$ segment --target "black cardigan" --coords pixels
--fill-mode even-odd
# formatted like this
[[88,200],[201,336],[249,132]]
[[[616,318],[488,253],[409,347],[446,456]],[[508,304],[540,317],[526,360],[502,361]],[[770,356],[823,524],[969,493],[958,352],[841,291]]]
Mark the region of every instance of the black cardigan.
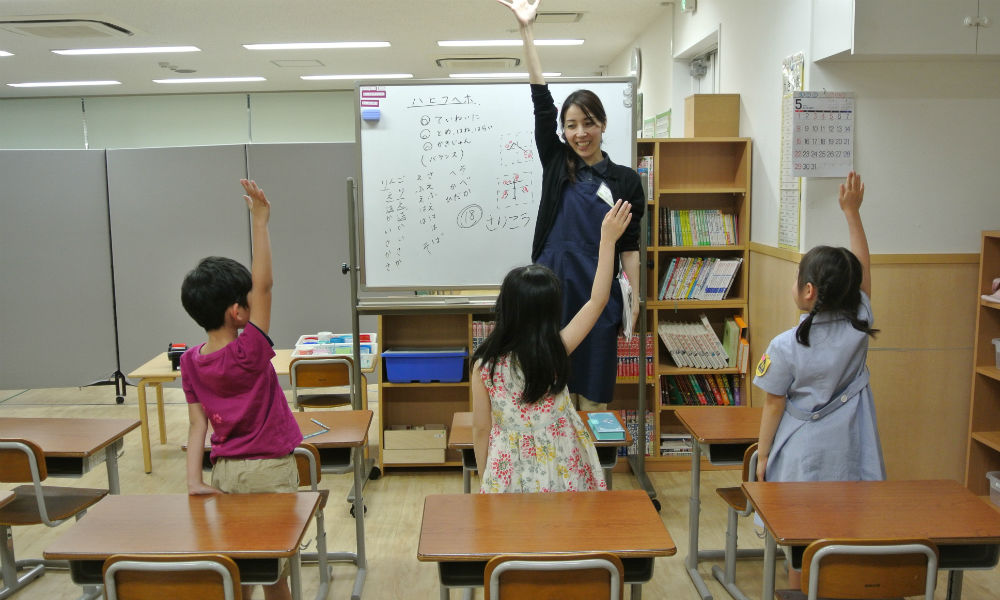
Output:
[[[534,105],[536,145],[543,168],[542,190],[532,246],[531,258],[533,262],[537,260],[553,226],[564,196],[565,187],[569,184],[568,168],[566,159],[567,153],[576,155],[571,148],[558,137],[557,130],[557,110],[547,85],[531,84],[532,101]],[[629,167],[616,164],[609,159],[607,183],[615,199],[625,199],[631,203],[632,220],[616,244],[616,253],[639,250],[640,221],[645,209],[645,199],[638,174]],[[616,260],[615,273],[619,269]]]

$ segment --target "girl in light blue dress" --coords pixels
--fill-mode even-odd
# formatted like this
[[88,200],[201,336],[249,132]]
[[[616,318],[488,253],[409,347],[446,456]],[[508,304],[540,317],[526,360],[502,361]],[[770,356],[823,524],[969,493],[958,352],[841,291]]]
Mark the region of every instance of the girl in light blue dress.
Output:
[[[852,171],[840,188],[839,203],[848,224],[851,249],[822,246],[811,249],[801,260],[793,294],[797,307],[806,313],[797,327],[775,336],[756,368],[754,384],[767,393],[759,434],[757,479],[763,481],[837,481],[885,479],[885,471],[866,361],[869,337],[875,334],[870,298],[871,286],[869,250],[859,211],[865,190],[860,177]],[[789,582],[795,587],[795,572],[791,570]]]
[[822,246],[811,249],[802,259],[793,293],[797,307],[806,312],[798,327],[775,336],[757,366],[753,383],[767,393],[759,436],[757,479],[771,481],[877,480],[886,478],[866,362],[869,336],[875,335],[870,299],[871,285],[869,251],[859,211],[865,189],[859,176],[852,172],[840,189],[839,202],[847,220],[852,250]]

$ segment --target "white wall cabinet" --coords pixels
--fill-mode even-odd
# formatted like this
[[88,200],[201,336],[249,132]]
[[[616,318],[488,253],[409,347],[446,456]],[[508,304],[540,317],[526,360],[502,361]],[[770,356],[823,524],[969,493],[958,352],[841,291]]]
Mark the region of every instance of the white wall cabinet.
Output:
[[992,55],[1000,56],[1000,0],[813,0],[813,61],[834,57],[883,58]]

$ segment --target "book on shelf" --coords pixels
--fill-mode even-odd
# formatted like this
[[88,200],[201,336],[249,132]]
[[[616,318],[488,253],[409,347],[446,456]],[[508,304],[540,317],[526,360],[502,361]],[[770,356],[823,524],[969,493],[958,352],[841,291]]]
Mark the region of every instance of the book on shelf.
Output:
[[[639,377],[639,336],[633,336],[629,340],[623,336],[619,336],[617,343],[617,377]],[[653,333],[646,333],[646,375],[650,377],[654,375],[653,355],[655,338]]]
[[680,246],[725,246],[738,244],[738,218],[735,214],[723,212],[717,209],[688,209],[672,210],[664,207],[661,222],[666,221],[666,227],[662,227],[660,231],[665,231],[670,241],[665,245]]
[[743,259],[741,258],[691,257],[673,257],[669,263],[660,281],[658,300],[722,300],[726,298],[731,288]]
[[666,375],[661,378],[661,406],[737,406],[741,405],[740,391],[742,383],[742,375],[716,374],[688,374],[684,375]]
[[496,325],[495,321],[489,320],[474,320],[472,326],[472,352],[474,352],[486,339],[493,331]]
[[637,171],[640,176],[640,180],[646,197],[647,203],[652,204],[654,197],[655,184],[654,173],[654,156],[648,155],[639,157]]
[[657,331],[667,350],[676,366],[684,368],[722,369],[728,367],[728,360],[721,342],[710,324],[706,315],[702,314],[699,321],[689,322],[662,322],[658,324]]
[[606,441],[625,440],[625,430],[612,412],[604,412],[592,412],[588,414],[588,423],[592,432],[597,440]]
[[[639,433],[638,422],[638,411],[631,409],[619,410],[618,412],[633,438],[633,443],[629,446],[621,446],[618,451],[618,456],[636,455],[638,452]],[[654,440],[654,417],[652,412],[646,411],[645,430],[646,456],[651,456]]]

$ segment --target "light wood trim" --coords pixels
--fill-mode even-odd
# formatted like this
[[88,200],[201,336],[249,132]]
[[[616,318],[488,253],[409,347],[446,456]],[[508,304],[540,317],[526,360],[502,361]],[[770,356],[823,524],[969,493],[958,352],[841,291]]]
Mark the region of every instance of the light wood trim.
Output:
[[[971,253],[936,254],[910,253],[906,254],[871,254],[871,264],[890,264],[894,265],[907,264],[976,264],[979,260],[978,254]],[[799,263],[804,253],[797,251],[750,241],[749,247],[751,252],[765,255],[791,262]]]
[[750,252],[769,256],[783,260],[796,263],[800,262],[802,254],[796,251],[767,245],[751,241],[749,247]]

